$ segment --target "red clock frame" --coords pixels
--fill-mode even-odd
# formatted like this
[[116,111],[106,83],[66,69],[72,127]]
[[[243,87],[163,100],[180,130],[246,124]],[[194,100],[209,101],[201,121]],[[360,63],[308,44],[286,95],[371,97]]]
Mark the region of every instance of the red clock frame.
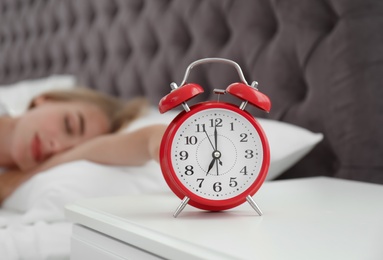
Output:
[[[245,110],[241,110],[236,106],[228,103],[220,102],[202,102],[191,107],[189,112],[183,111],[171,122],[163,136],[160,149],[160,163],[163,175],[168,185],[171,189],[181,200],[186,196],[190,198],[188,204],[200,209],[215,211],[219,211],[229,209],[237,206],[245,202],[248,195],[253,196],[259,189],[265,180],[268,170],[270,162],[270,152],[267,138],[263,130],[255,118]],[[263,154],[263,162],[259,173],[253,184],[247,189],[233,198],[222,200],[212,200],[201,197],[194,193],[184,186],[178,178],[173,167],[171,152],[172,143],[176,133],[181,125],[191,116],[206,109],[227,109],[239,114],[249,121],[254,127],[258,133],[262,144]]]

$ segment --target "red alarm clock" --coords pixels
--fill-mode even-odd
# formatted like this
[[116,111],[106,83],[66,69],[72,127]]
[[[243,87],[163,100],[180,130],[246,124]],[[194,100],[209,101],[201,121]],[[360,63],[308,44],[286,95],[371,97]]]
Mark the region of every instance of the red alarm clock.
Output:
[[[187,69],[183,80],[179,88],[175,83],[171,84],[172,91],[159,102],[159,109],[162,114],[182,104],[184,109],[169,125],[162,139],[160,150],[160,164],[163,175],[169,187],[182,201],[173,216],[177,217],[187,204],[203,210],[218,211],[232,208],[248,201],[260,216],[262,213],[252,197],[258,190],[264,182],[268,171],[270,160],[270,153],[267,138],[262,128],[255,118],[244,109],[248,103],[268,112],[271,107],[270,99],[256,88],[257,82],[248,85],[238,64],[230,60],[218,58],[206,58],[191,63]],[[232,65],[237,69],[241,82],[233,83],[224,90],[214,90],[217,95],[228,93],[244,100],[239,107],[233,104],[216,101],[203,102],[189,107],[186,102],[199,94],[203,93],[203,88],[195,83],[187,83],[187,78],[192,68],[197,65],[210,62],[221,62]]]

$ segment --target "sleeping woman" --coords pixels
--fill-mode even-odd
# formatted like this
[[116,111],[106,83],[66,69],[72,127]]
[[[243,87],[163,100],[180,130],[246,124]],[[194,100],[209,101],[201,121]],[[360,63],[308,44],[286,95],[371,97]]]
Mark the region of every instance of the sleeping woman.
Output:
[[34,175],[59,164],[79,160],[87,160],[102,164],[117,165],[128,165],[137,166],[153,159],[158,161],[160,142],[166,126],[162,125],[154,125],[129,133],[119,133],[120,129],[139,116],[144,111],[145,103],[144,99],[137,99],[126,104],[120,100],[85,88],[79,88],[71,90],[47,92],[33,99],[28,110],[22,116],[13,118],[6,115],[0,115],[0,167],[7,169],[0,176],[0,204],[18,187]]

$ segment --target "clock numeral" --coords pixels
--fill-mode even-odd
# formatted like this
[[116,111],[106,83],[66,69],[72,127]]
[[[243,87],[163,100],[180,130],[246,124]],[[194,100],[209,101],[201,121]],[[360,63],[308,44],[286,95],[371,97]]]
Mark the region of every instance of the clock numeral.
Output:
[[247,175],[247,166],[245,166],[241,169],[240,173],[243,173],[243,175]]
[[194,145],[196,144],[198,140],[196,136],[187,136],[185,137],[186,141],[186,145]]
[[202,184],[204,180],[203,178],[199,178],[198,177],[197,182],[200,182],[198,187],[201,188],[202,186]]
[[246,159],[250,159],[254,157],[254,154],[253,150],[248,149],[248,150],[245,151],[246,155],[245,156]]
[[234,131],[234,122],[231,122],[230,125],[230,131]]
[[205,124],[196,124],[197,128],[197,132],[205,132],[206,131],[205,128]]
[[193,167],[192,165],[187,165],[185,168],[185,175],[190,176],[194,174]]
[[230,180],[229,186],[232,187],[236,187],[238,184],[236,180],[237,177],[231,177]]
[[187,160],[188,159],[188,155],[187,151],[182,151],[178,154],[180,155],[180,160]]
[[218,127],[222,127],[223,126],[223,122],[222,118],[217,118],[213,119],[210,119],[210,127],[216,127],[214,126]]
[[220,182],[216,182],[215,184],[214,182],[213,189],[215,192],[221,192],[222,190],[222,185],[221,187],[222,183]]
[[240,142],[248,142],[248,138],[247,140],[248,135],[245,133],[241,133],[240,135],[241,139]]

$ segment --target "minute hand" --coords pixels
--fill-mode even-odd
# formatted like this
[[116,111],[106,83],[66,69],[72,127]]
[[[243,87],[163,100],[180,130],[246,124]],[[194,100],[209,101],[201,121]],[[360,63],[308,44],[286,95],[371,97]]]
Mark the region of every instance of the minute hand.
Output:
[[[216,136],[218,136],[217,131],[217,127],[216,125],[214,131],[215,147],[215,151],[218,151],[218,147],[217,142],[218,137]],[[221,166],[223,165],[222,161],[218,158],[217,159],[218,161]],[[218,168],[218,165],[217,166]]]
[[217,127],[215,126],[214,132],[215,146],[215,150],[218,150],[217,143]]

